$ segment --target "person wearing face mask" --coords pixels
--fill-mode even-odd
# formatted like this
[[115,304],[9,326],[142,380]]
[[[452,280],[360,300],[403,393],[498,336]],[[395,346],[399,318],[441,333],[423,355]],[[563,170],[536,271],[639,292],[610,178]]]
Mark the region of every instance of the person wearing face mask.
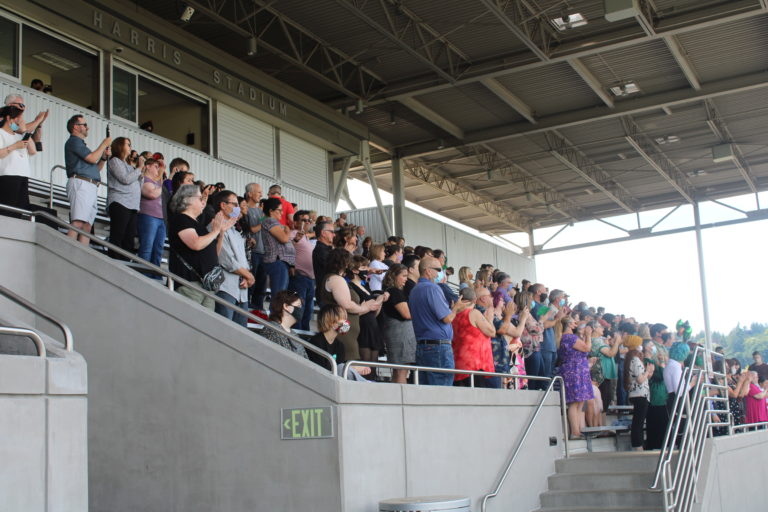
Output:
[[313,267],[312,256],[314,248],[307,235],[310,229],[309,211],[305,210],[295,211],[292,223],[294,227],[290,234],[295,252],[295,267],[291,269],[288,289],[296,291],[307,306],[304,310],[304,315],[296,327],[307,332],[310,328],[310,323],[313,310],[313,303],[315,292],[315,276]]
[[153,159],[149,159],[145,162],[140,190],[140,201],[137,219],[137,224],[139,239],[139,249],[138,256],[156,265],[160,265],[166,233],[164,218],[164,210],[162,202],[162,175],[158,163]]
[[557,342],[561,337],[562,331],[560,330],[561,322],[568,312],[566,305],[565,294],[562,290],[555,289],[550,292],[548,298],[546,286],[537,282],[533,287],[533,294],[536,305],[530,313],[543,325],[543,340],[540,348],[542,364],[541,375],[547,377],[553,377],[558,346]]
[[[377,322],[377,317],[381,309],[380,307],[374,310],[361,314],[359,318],[360,331],[358,337],[358,344],[360,352],[360,359],[367,361],[377,361],[379,355],[385,347],[383,338]],[[361,256],[353,256],[347,272],[350,290],[356,294],[362,302],[374,301],[383,304],[389,298],[389,294],[385,292],[376,296],[372,292],[364,280],[368,278],[368,269],[369,261]],[[372,371],[370,375],[374,379],[376,371]]]
[[0,109],[0,203],[24,209],[30,209],[28,182],[31,173],[30,164],[30,157],[36,154],[35,144],[28,139],[24,140],[23,136],[15,133],[13,129],[14,120],[21,122],[22,110],[14,106],[7,106]]
[[395,264],[402,263],[403,257],[403,249],[399,245],[393,244],[385,246],[385,258],[383,262],[388,268]]
[[272,298],[269,319],[273,324],[260,330],[259,334],[271,341],[295,353],[301,357],[308,359],[307,351],[302,345],[286,335],[291,333],[291,329],[302,315],[302,303],[300,297],[294,291],[284,290],[275,294]]
[[[235,229],[228,229],[224,234],[219,243],[221,248],[218,255],[219,264],[224,270],[224,280],[216,295],[229,303],[244,309],[248,309],[248,288],[254,284],[255,279],[249,269],[248,259],[245,250],[245,240],[241,232]],[[236,194],[225,189],[214,197],[213,203],[217,213],[221,212],[227,218],[239,221],[243,216]],[[243,327],[247,327],[247,319],[244,315],[216,302],[215,312],[232,320]],[[211,224],[209,230],[213,229]]]
[[726,360],[729,408],[732,414],[734,425],[742,425],[745,421],[745,415],[744,398],[747,394],[749,386],[749,377],[748,372],[742,372],[740,363],[738,359],[734,358]]

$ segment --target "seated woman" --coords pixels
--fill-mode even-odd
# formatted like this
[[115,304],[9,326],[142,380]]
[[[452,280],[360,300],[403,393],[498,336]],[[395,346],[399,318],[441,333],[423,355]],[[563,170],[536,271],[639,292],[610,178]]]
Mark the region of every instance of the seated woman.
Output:
[[265,326],[259,333],[264,337],[304,358],[308,358],[305,347],[286,335],[291,333],[291,327],[301,318],[302,312],[302,302],[298,294],[293,291],[284,290],[275,294],[272,299],[271,308],[269,319],[273,324],[272,328]]
[[[219,263],[225,271],[224,279],[219,290],[216,295],[229,303],[244,309],[248,309],[248,289],[255,283],[255,279],[249,269],[249,263],[245,248],[245,239],[238,229],[234,228],[226,231],[219,254]],[[227,218],[239,221],[244,216],[235,193],[225,190],[215,196],[212,201],[217,213],[222,212]],[[218,303],[214,306],[216,313],[226,317],[244,327],[248,326],[246,316]]]
[[[349,331],[350,327],[346,312],[340,305],[324,305],[319,312],[317,321],[319,332],[308,341],[313,345],[332,355],[338,365],[344,365],[346,361],[344,345],[336,340],[339,335],[344,334]],[[327,359],[312,351],[308,351],[308,356],[311,361],[329,370],[330,372],[330,365]],[[358,366],[354,366],[352,369],[356,371],[361,375],[368,375],[371,371],[370,367]]]
[[[386,345],[388,362],[398,364],[414,364],[416,360],[416,340],[412,324],[411,315],[404,289],[408,276],[408,270],[404,265],[395,263],[389,269],[384,277],[383,288],[389,294],[389,298],[384,304],[378,319]],[[409,370],[394,369],[392,382],[399,383],[406,383]]]
[[190,299],[210,309],[214,309],[215,301],[202,292],[202,278],[217,265],[220,244],[213,243],[219,239],[223,242],[224,233],[235,225],[236,219],[227,218],[221,211],[216,215],[208,229],[197,221],[204,206],[199,188],[194,185],[182,185],[173,197],[170,205],[174,214],[169,220],[169,239],[170,247],[169,268],[171,272],[191,282],[194,286],[178,286],[176,291]]

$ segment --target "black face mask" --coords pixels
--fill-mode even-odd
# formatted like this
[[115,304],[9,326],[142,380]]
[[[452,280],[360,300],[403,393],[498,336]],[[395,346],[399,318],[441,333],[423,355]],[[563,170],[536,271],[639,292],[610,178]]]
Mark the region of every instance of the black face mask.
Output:
[[291,313],[294,318],[295,318],[297,322],[301,321],[303,317],[303,307],[294,307],[294,309],[292,313]]
[[367,271],[362,270],[358,272],[360,279],[364,280],[366,279],[368,275],[368,271]]
[[539,302],[543,304],[547,299],[547,294],[545,293],[541,293],[539,297]]

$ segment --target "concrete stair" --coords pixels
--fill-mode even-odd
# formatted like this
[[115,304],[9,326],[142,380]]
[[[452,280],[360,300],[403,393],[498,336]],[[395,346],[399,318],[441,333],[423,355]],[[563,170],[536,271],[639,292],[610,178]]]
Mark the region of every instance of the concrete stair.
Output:
[[663,498],[661,493],[649,490],[660,452],[604,452],[573,455],[569,458],[556,461],[556,473],[550,476],[548,482],[549,490],[540,496],[541,508],[535,512],[661,512],[663,508]]

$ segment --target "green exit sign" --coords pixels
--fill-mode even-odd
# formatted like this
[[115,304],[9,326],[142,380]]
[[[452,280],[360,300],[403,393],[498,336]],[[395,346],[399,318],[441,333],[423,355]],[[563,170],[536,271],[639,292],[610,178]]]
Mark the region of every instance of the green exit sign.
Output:
[[305,439],[330,438],[334,437],[334,431],[333,410],[331,406],[324,406],[322,407],[298,408],[281,409],[281,440]]

